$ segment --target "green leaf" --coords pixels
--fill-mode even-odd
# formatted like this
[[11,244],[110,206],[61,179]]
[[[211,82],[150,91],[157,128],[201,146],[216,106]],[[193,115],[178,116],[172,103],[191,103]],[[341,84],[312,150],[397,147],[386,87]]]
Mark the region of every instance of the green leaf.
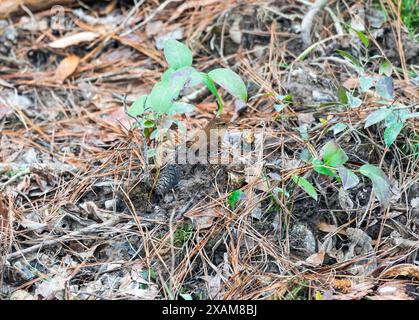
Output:
[[165,42],[164,47],[164,53],[166,60],[171,68],[176,70],[182,67],[191,66],[193,58],[192,57],[192,53],[188,47],[182,43],[174,39],[170,39]]
[[382,76],[378,81],[376,85],[376,91],[379,96],[386,99],[393,99],[394,89],[394,83],[393,78],[386,76]]
[[295,175],[292,175],[292,180],[305,191],[314,199],[317,201],[318,198],[316,190],[312,184],[306,179],[303,177]]
[[386,127],[388,127],[395,123],[400,122],[405,123],[408,118],[409,120],[411,113],[406,110],[393,110],[391,114],[386,117],[385,122]]
[[155,84],[152,90],[149,98],[151,103],[152,109],[157,113],[161,114],[167,112],[170,108],[173,102],[174,98],[174,93],[170,86],[169,82],[163,81],[165,82],[159,82]]
[[333,140],[330,140],[323,148],[321,152],[323,161],[324,161],[326,165],[333,167],[337,167],[342,165],[348,161],[348,157],[343,149],[338,146]]
[[386,128],[384,132],[384,140],[387,147],[389,147],[393,144],[403,127],[403,122],[395,122]]
[[309,134],[308,132],[309,124],[305,123],[302,123],[298,128],[298,130],[302,139],[306,141],[310,140],[309,139]]
[[284,194],[286,198],[289,198],[290,197],[289,193],[285,190],[279,187],[275,187],[273,190],[274,193],[278,194],[281,193],[279,194]]
[[236,73],[229,69],[225,68],[219,68],[209,72],[208,75],[213,81],[219,85],[236,98],[240,99],[245,102],[247,101],[247,89],[242,79]]
[[145,128],[151,128],[155,126],[155,122],[154,121],[149,119],[145,119],[142,123],[142,126]]
[[338,167],[338,172],[340,177],[342,181],[342,185],[345,191],[346,190],[347,190],[354,187],[359,183],[359,179],[356,175],[355,173],[343,166],[339,166],[341,167]]
[[[406,112],[400,115],[402,116],[400,116],[402,121],[404,122],[409,119],[419,117],[419,112],[417,112],[411,113],[405,110],[402,110]],[[402,111],[401,109],[400,111]]]
[[213,80],[206,74],[201,72],[200,74],[201,76],[202,81],[208,89],[216,98],[217,103],[218,107],[217,116],[218,116],[222,113],[223,107],[223,105],[222,100],[220,96]]
[[194,105],[183,102],[174,102],[170,108],[168,112],[168,113],[173,114],[182,114],[191,112],[195,110],[195,106]]
[[385,59],[380,63],[379,70],[379,74],[383,74],[389,77],[391,76],[392,72],[392,65],[390,61],[386,59]]
[[334,172],[330,169],[324,166],[324,162],[318,159],[314,159],[312,162],[314,166],[314,170],[319,173],[325,175],[329,176],[334,177],[336,176],[335,172]]
[[334,125],[328,130],[333,130],[333,134],[336,135],[341,132],[345,130],[347,127],[347,125],[343,123],[338,123]]
[[357,59],[350,54],[342,50],[337,49],[336,51],[341,55],[351,61],[355,66],[359,66],[359,63]]
[[383,206],[387,207],[390,203],[391,191],[391,187],[390,182],[386,175],[381,169],[370,164],[366,164],[359,168],[361,174],[365,176],[370,179],[373,185],[374,190],[378,199]]
[[147,150],[147,158],[151,158],[157,155],[157,149],[155,148],[151,148]]
[[192,67],[183,67],[171,73],[169,77],[168,76],[169,86],[171,91],[173,95],[173,99],[176,99],[179,95],[181,91],[190,81],[192,77],[192,74],[198,72]]
[[313,157],[310,152],[307,148],[306,148],[301,151],[299,156],[301,160],[307,163],[311,163],[313,159]]
[[341,103],[342,104],[346,105],[348,102],[348,98],[346,93],[346,89],[344,87],[340,86],[338,88],[338,96],[339,100]]
[[274,104],[274,109],[278,112],[282,111],[284,109],[289,105],[286,104]]
[[288,94],[286,95],[278,95],[277,94],[276,99],[286,102],[292,102],[292,95]]
[[172,75],[176,70],[173,69],[173,68],[169,68],[163,73],[161,78],[162,82],[166,82],[170,81],[171,74]]
[[368,38],[365,34],[360,31],[353,29],[366,48],[368,48],[369,44],[369,42]]
[[355,97],[349,92],[347,92],[348,101],[348,105],[352,108],[356,108],[360,106],[361,106],[362,102],[361,98]]
[[135,117],[139,116],[143,114],[145,110],[145,106],[148,96],[149,95],[142,95],[132,104],[128,110],[128,114],[133,117]]
[[366,76],[362,76],[359,78],[359,82],[360,88],[362,92],[366,92],[368,90],[374,85],[376,80],[374,78]]
[[245,197],[245,195],[243,191],[239,190],[234,190],[229,196],[227,200],[228,204],[229,204],[230,208],[234,210],[238,201],[244,197]]
[[198,71],[194,68],[192,67],[190,68],[192,71],[188,81],[185,86],[185,88],[191,88],[195,87],[200,84],[203,83],[202,80],[201,72]]
[[184,300],[188,301],[192,301],[193,299],[191,294],[179,293],[179,294]]
[[364,128],[366,128],[377,123],[386,119],[392,112],[390,109],[386,108],[382,108],[380,109],[375,111],[368,116],[365,123]]

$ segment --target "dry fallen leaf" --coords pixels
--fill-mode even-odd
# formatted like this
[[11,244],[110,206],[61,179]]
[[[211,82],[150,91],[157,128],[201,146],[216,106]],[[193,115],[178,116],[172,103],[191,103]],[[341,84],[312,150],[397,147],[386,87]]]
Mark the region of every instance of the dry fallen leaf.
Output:
[[76,45],[83,42],[90,42],[96,39],[99,35],[98,33],[90,32],[83,32],[68,36],[67,36],[57,40],[50,43],[49,44],[50,47],[59,49],[70,47],[68,46]]
[[347,89],[350,90],[357,88],[359,85],[359,79],[356,77],[351,77],[344,81],[342,85]]
[[64,293],[65,288],[65,284],[68,279],[66,275],[57,274],[50,279],[44,281],[37,284],[37,287],[35,291],[35,295],[36,295],[38,300],[41,299],[49,300],[58,299],[62,298]]
[[392,278],[400,276],[404,276],[411,277],[417,279],[419,279],[419,266],[418,266],[411,264],[400,264],[392,267],[382,272],[379,278]]
[[313,115],[313,113],[299,113],[298,116],[298,122],[300,125],[305,124],[309,124],[309,125],[315,122],[316,120]]
[[19,300],[17,301],[26,300],[34,300],[34,297],[29,293],[23,290],[18,290],[14,292],[13,292],[11,296],[10,295],[10,300]]
[[215,208],[209,208],[209,209],[196,213],[197,212],[187,213],[186,212],[185,217],[190,218],[198,230],[199,229],[204,229],[208,228],[212,226],[215,218],[219,217],[223,214],[220,211]]
[[333,233],[346,234],[346,231],[341,229],[341,227],[338,227],[334,225],[329,224],[325,222],[320,222],[317,226],[318,229],[323,232],[329,233]]
[[222,281],[220,272],[219,270],[215,276],[209,276],[203,277],[207,283],[208,295],[211,299],[215,299],[215,300],[223,298],[222,297],[222,292],[221,287]]
[[80,62],[80,60],[78,56],[74,55],[69,55],[61,61],[56,70],[55,75],[55,80],[60,83],[62,83],[70,76],[74,73],[78,66]]
[[406,287],[408,285],[404,282],[397,281],[393,281],[391,282],[385,283],[382,285],[377,289],[377,294],[379,295],[375,295],[369,296],[370,299],[375,300],[413,300],[413,298],[408,295]]
[[309,256],[305,261],[308,264],[316,267],[322,265],[324,260],[325,255],[325,251],[320,251],[317,253],[315,253]]
[[0,79],[0,86],[1,86],[12,89],[14,88],[14,86],[8,82],[2,79]]
[[153,21],[155,22],[150,22],[146,24],[145,29],[148,38],[158,34],[162,30],[163,26],[163,22],[161,21]]
[[14,110],[8,106],[6,105],[0,104],[0,120],[4,117],[8,116],[12,114],[13,114]]

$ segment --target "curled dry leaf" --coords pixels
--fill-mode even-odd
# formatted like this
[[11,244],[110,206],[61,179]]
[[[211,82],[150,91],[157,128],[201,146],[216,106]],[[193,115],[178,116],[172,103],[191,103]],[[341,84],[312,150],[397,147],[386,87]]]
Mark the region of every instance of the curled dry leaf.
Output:
[[317,226],[318,229],[323,232],[330,233],[335,232],[339,229],[338,228],[337,226],[328,224],[324,222],[320,222]]
[[351,288],[353,283],[351,278],[337,278],[332,280],[331,287],[335,290],[339,292],[345,293],[349,292],[350,288]]
[[221,212],[215,208],[209,208],[209,209],[196,213],[186,213],[185,216],[186,217],[191,219],[197,229],[206,229],[212,226],[215,218],[222,216]]
[[316,120],[313,115],[313,113],[298,113],[298,121],[300,125],[304,124],[308,124],[309,125],[315,122]]
[[61,5],[75,3],[77,2],[74,0],[50,0],[46,1],[40,0],[18,0],[20,1],[12,0],[0,0],[0,18],[4,19],[5,18],[12,14],[27,14],[27,11],[23,10],[23,7],[32,12],[34,12],[50,8],[56,5]]
[[62,83],[70,76],[75,72],[80,62],[80,60],[78,56],[74,55],[69,55],[61,61],[56,70],[55,75],[55,80],[60,83]]
[[309,256],[305,261],[308,264],[316,267],[322,265],[325,257],[325,251],[322,251],[322,250],[317,253],[315,253]]
[[400,264],[389,268],[381,273],[380,278],[392,278],[400,276],[411,277],[417,279],[419,279],[419,266],[418,266],[411,264]]
[[57,274],[53,278],[49,279],[37,284],[37,287],[35,291],[35,295],[36,295],[38,300],[41,299],[49,300],[56,299],[62,299],[64,294],[65,286],[67,279],[66,275]]
[[98,37],[99,37],[99,34],[94,32],[82,32],[73,35],[67,36],[52,42],[48,45],[52,48],[61,49],[66,48],[70,46],[76,45],[80,43],[86,42],[90,42],[94,40]]
[[216,299],[214,300],[221,299],[222,297],[222,288],[221,290],[222,281],[220,272],[217,272],[217,274],[213,276],[209,276],[205,277],[206,283],[207,281],[208,294],[210,299]]
[[318,230],[328,233],[333,233],[346,234],[346,231],[341,228],[334,225],[329,224],[325,222],[320,222],[317,226]]

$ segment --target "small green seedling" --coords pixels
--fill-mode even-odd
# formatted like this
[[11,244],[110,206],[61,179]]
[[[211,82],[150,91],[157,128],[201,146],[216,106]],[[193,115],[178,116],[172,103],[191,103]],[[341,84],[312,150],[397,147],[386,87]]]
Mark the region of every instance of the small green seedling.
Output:
[[235,190],[228,196],[227,201],[229,205],[232,210],[235,210],[239,201],[245,199],[245,197],[246,197],[244,192],[240,190]]
[[394,104],[394,105],[381,108],[375,111],[369,115],[366,119],[365,124],[365,128],[384,121],[385,126],[384,135],[384,140],[387,147],[389,147],[392,145],[403,128],[406,121],[409,119],[419,116],[419,112],[412,113],[406,110],[405,106],[398,104]]
[[[320,153],[321,155],[320,159],[313,157],[307,152],[303,152],[301,156],[303,161],[311,163],[313,166],[313,170],[320,174],[326,175],[337,179],[341,183],[344,190],[348,190],[358,185],[359,179],[353,171],[344,166],[349,159],[345,152],[335,141],[331,140],[325,144]],[[381,169],[370,164],[365,164],[359,168],[358,172],[371,180],[375,193],[381,204],[388,206],[391,193],[391,186],[389,180]],[[306,178],[297,175],[293,175],[292,180],[313,198],[317,201],[318,197],[316,189]]]
[[[364,46],[365,56],[359,59],[357,59],[345,51],[337,50],[337,52],[345,58],[360,74],[358,91],[362,94],[374,88],[377,95],[381,100],[377,102],[384,106],[366,117],[365,128],[383,121],[385,122],[384,139],[385,144],[388,148],[396,141],[397,137],[403,129],[405,122],[409,119],[419,116],[419,112],[408,112],[409,107],[401,104],[395,103],[394,90],[394,82],[391,76],[393,72],[393,67],[390,61],[379,56],[368,57],[368,49],[369,42],[368,37],[360,31],[354,31]],[[362,104],[362,99],[355,96],[344,88],[340,86],[338,90],[339,103],[349,108],[359,108]],[[371,76],[367,74],[365,69],[368,63],[376,59],[380,59],[379,68],[379,77]],[[333,128],[335,135],[345,129],[340,130],[342,123],[339,128]]]
[[[164,46],[164,55],[169,67],[163,74],[160,81],[156,83],[149,94],[140,96],[131,106],[128,111],[128,115],[137,119],[136,126],[142,130],[145,138],[159,142],[170,136],[170,131],[174,123],[181,130],[185,130],[184,124],[174,116],[192,112],[196,107],[179,99],[184,88],[193,88],[202,83],[206,86],[211,93],[215,96],[218,107],[217,116],[221,114],[223,107],[222,99],[217,90],[216,83],[236,98],[246,103],[248,96],[246,87],[239,75],[227,68],[221,68],[215,69],[207,73],[197,71],[192,65],[193,60],[192,53],[189,48],[179,41],[173,40],[167,40]],[[146,156],[151,157],[156,155],[157,149],[149,149]]]
[[192,224],[188,223],[186,223],[184,224],[174,232],[174,243],[177,245],[181,246],[192,238],[193,231],[193,227]]

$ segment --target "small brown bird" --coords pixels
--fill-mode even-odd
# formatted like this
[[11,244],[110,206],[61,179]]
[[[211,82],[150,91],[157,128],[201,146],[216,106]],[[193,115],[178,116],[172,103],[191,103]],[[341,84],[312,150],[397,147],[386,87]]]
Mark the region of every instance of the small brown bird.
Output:
[[[204,132],[207,139],[206,140],[209,145],[210,139],[210,134],[211,130],[216,129],[226,128],[230,122],[231,117],[227,115],[222,114],[220,117],[215,116],[207,123],[203,129]],[[186,145],[188,148],[190,147],[199,140],[199,137],[195,137],[191,139],[193,140],[187,142]]]
[[[207,150],[206,159],[209,160],[210,150],[210,140],[211,130],[216,129],[226,128],[230,121],[230,117],[226,115],[222,115],[219,117],[215,117],[209,121],[203,129],[203,131],[206,137],[205,141],[201,141],[199,136],[196,136],[186,143],[186,147],[189,154],[196,153],[203,149]],[[155,185],[154,190],[155,193],[160,196],[164,196],[167,192],[175,188],[181,178],[182,171],[180,166],[176,161],[169,162],[160,172]],[[202,143],[206,143],[205,147],[200,144]],[[220,140],[218,138],[218,143]]]

